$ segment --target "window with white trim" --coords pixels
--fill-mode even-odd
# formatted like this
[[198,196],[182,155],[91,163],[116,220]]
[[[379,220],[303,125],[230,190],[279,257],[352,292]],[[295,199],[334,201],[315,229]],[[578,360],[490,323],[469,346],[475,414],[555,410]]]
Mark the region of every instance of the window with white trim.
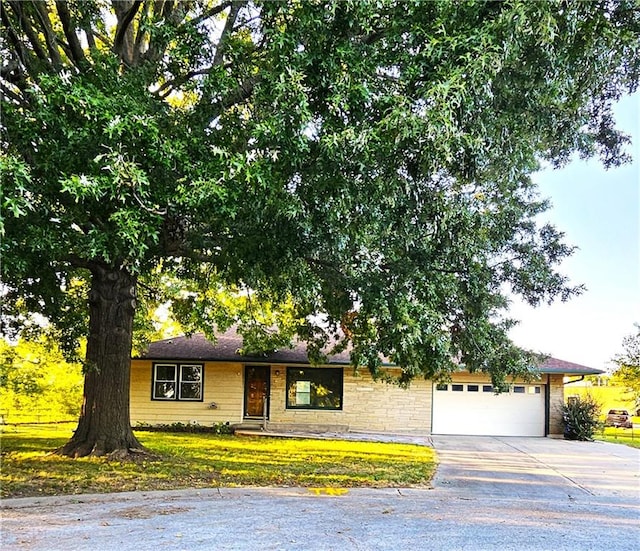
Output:
[[152,400],[203,401],[203,379],[204,369],[202,364],[155,363],[153,367],[152,396]]

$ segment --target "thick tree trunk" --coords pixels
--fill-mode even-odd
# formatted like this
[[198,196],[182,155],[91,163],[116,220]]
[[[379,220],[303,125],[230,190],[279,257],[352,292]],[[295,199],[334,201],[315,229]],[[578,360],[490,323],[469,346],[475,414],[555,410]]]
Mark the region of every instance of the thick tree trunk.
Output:
[[89,295],[90,310],[89,333],[87,345],[83,404],[77,428],[73,436],[57,453],[72,457],[111,455],[115,458],[125,458],[129,455],[141,451],[142,447],[134,435],[130,425],[129,391],[133,320],[135,309],[136,279],[125,270],[95,263],[91,265],[92,283]]

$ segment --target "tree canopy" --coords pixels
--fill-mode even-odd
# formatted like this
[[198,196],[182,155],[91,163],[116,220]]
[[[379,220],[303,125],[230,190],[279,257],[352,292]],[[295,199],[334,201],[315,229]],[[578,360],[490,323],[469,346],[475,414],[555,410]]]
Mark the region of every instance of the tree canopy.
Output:
[[82,397],[82,374],[80,365],[66,362],[56,344],[45,339],[27,341],[22,339],[14,344],[7,343],[4,339],[0,339],[0,419],[2,423],[19,423],[70,420],[78,416]]
[[625,386],[632,395],[635,402],[636,408],[640,408],[640,325],[636,325],[636,332],[624,338],[622,344],[624,351],[616,356],[613,360],[617,367],[613,374],[614,378]]
[[[508,340],[507,300],[512,292],[532,304],[570,297],[580,290],[558,272],[558,265],[572,250],[553,226],[539,226],[535,217],[549,207],[530,178],[542,163],[564,164],[575,154],[600,157],[607,167],[624,161],[625,136],[616,131],[610,105],[638,84],[640,12],[633,0],[594,2],[396,1],[145,1],[2,2],[1,124],[3,188],[2,237],[3,331],[24,326],[26,311],[43,314],[70,348],[80,335],[88,335],[87,364],[97,374],[128,369],[134,312],[167,298],[186,327],[208,331],[243,318],[257,328],[251,309],[266,304],[269,322],[286,310],[286,333],[309,341],[316,353],[337,337],[340,346],[351,346],[353,364],[369,366],[376,373],[382,355],[402,366],[404,382],[417,375],[440,377],[462,366],[490,373],[496,384],[531,367],[531,358]],[[225,290],[246,295],[243,314],[225,302]],[[109,383],[100,378],[85,383],[85,393]]]

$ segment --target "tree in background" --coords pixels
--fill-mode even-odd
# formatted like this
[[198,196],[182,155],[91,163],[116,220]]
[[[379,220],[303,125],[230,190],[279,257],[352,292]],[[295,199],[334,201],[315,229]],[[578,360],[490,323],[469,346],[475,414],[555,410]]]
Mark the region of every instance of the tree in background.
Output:
[[621,383],[632,394],[635,405],[636,411],[640,410],[640,325],[636,325],[636,333],[629,335],[623,339],[622,345],[624,352],[616,356],[613,360],[617,367],[613,374],[613,378]]
[[[352,362],[379,373],[381,355],[403,367],[402,384],[416,376],[443,377],[460,366],[489,373],[497,387],[509,376],[531,373],[533,358],[509,342],[505,313],[510,291],[534,305],[579,293],[556,268],[571,251],[556,228],[536,225],[536,216],[548,208],[529,176],[545,161],[561,167],[572,155],[599,156],[607,166],[625,161],[620,149],[627,139],[614,128],[610,105],[638,85],[640,12],[633,0],[602,2],[448,2],[380,0],[309,2],[227,0],[38,2],[4,0],[0,5],[3,40],[1,50],[3,212],[2,229],[3,331],[20,331],[32,312],[45,316],[67,350],[87,334],[84,400],[77,431],[60,452],[72,456],[111,454],[122,456],[139,447],[129,423],[129,367],[134,328],[145,309],[167,299],[186,328],[214,333],[240,318],[250,330],[252,347],[281,344],[294,334],[308,342],[315,360],[330,340],[352,348]],[[260,322],[283,319],[284,337],[271,335]],[[230,308],[223,297],[244,296],[248,308]]]
[[68,363],[55,343],[45,339],[34,341],[20,341],[14,344],[7,343],[4,339],[0,339],[0,412],[3,422],[28,422],[72,420],[79,415],[82,399],[82,372],[80,363]]

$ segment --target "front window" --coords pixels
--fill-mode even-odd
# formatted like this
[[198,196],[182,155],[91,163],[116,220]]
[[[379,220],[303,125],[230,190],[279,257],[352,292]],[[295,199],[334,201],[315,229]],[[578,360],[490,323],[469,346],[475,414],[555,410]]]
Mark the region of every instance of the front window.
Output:
[[200,364],[168,364],[155,364],[153,368],[153,382],[152,399],[157,400],[203,401],[203,366]]
[[298,368],[288,367],[287,372],[287,409],[313,409],[336,410],[342,409],[343,384],[343,370],[339,368]]

